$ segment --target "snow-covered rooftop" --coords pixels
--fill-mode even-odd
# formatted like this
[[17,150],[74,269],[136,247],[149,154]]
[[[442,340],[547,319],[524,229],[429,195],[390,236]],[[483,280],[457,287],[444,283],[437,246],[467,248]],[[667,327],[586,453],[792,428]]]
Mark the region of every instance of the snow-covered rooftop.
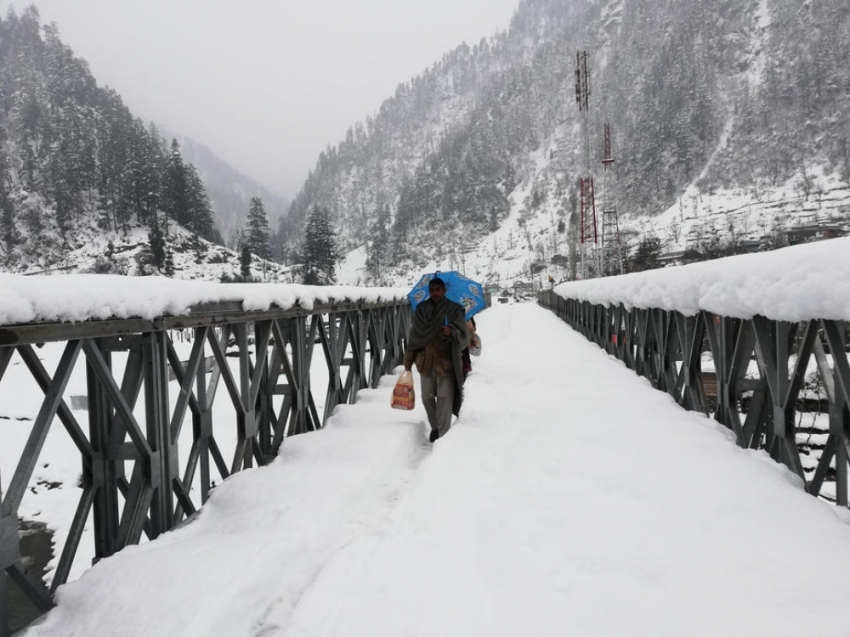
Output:
[[679,311],[689,316],[703,310],[730,317],[747,318],[759,315],[778,320],[794,321],[812,319],[850,320],[850,236],[831,240],[793,246],[770,252],[742,255],[688,265],[628,274],[621,276],[566,283],[556,286],[555,292],[563,297],[605,305],[623,304],[628,308],[657,308]]
[[374,303],[405,300],[408,288],[372,288],[348,286],[310,286],[291,284],[226,284],[198,281],[175,280],[163,277],[128,277],[116,275],[77,274],[54,276],[31,276],[0,274],[0,326],[36,322],[64,322],[103,319],[137,318],[150,319],[168,315],[178,316],[191,314],[191,307],[209,303],[236,302],[246,311],[264,311],[274,307],[285,310],[297,306],[307,310],[331,300]]

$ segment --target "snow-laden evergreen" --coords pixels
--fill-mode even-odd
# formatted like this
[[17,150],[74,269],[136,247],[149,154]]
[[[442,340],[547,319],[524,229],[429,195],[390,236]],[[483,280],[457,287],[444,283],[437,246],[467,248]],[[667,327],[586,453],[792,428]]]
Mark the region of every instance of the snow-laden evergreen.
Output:
[[304,275],[304,282],[311,285],[327,285],[336,280],[335,271],[338,258],[336,234],[331,223],[329,211],[321,206],[315,206],[311,212],[306,227],[302,255]]
[[262,199],[258,197],[251,197],[246,225],[246,233],[244,239],[245,245],[249,248],[250,252],[264,259],[270,258],[270,233],[268,220],[265,208]]

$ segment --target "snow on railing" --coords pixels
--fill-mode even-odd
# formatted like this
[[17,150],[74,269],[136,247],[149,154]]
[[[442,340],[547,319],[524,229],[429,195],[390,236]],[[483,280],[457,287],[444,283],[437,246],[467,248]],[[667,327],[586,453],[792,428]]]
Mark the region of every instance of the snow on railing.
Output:
[[621,305],[627,308],[675,310],[687,316],[693,316],[702,311],[733,318],[748,319],[758,315],[776,320],[795,321],[810,319],[850,320],[850,237],[788,247],[770,252],[741,255],[717,260],[599,279],[565,283],[555,287],[555,293],[562,297],[604,306]]
[[[683,407],[710,415],[732,431],[740,447],[764,450],[796,474],[807,491],[847,507],[850,502],[850,357],[848,353],[850,309],[850,238],[796,246],[768,253],[737,256],[692,265],[565,284],[540,294],[540,301],[587,338],[648,379],[654,388],[667,392]],[[812,414],[810,387],[821,388]]]
[[[94,561],[175,527],[203,506],[216,484],[241,470],[271,462],[287,438],[321,428],[337,405],[355,402],[360,390],[375,386],[401,362],[411,315],[406,288],[317,287],[287,284],[230,284],[102,275],[35,277],[0,275],[0,420],[9,418],[10,407],[19,419],[0,433],[0,636],[12,634],[6,589],[10,580],[40,613],[50,609],[55,589]],[[36,517],[56,532],[50,587],[38,578],[30,578],[19,538],[23,519]],[[45,512],[39,485],[48,484],[47,470],[60,485]]]
[[152,319],[164,316],[184,316],[190,314],[193,307],[219,303],[239,303],[243,311],[265,311],[273,308],[285,310],[295,307],[310,310],[316,305],[337,301],[373,303],[403,301],[408,290],[404,288],[337,286],[309,286],[293,284],[258,283],[224,284],[208,282],[175,280],[163,277],[129,277],[114,275],[79,274],[47,277],[32,277],[0,273],[0,325],[8,325],[41,322],[76,322],[94,319],[114,319],[133,318]]

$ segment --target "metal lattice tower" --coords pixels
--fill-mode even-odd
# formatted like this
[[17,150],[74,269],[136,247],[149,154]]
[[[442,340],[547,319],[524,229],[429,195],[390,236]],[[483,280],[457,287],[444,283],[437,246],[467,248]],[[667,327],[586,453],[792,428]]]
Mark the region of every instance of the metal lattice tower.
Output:
[[584,157],[585,161],[584,174],[579,181],[580,198],[581,272],[582,278],[587,278],[591,276],[590,268],[593,261],[593,275],[598,275],[600,268],[598,250],[594,250],[598,244],[598,237],[594,188],[591,166],[591,149],[588,117],[589,118],[591,86],[587,51],[577,51],[576,56],[575,74],[576,80],[575,89],[577,102],[582,118],[581,122],[584,144]]
[[612,151],[610,123],[604,123],[604,156],[602,160],[603,170],[602,217],[603,228],[602,233],[602,267],[601,271],[603,276],[623,273],[623,267],[621,246],[618,223],[618,217],[614,197],[611,196],[610,183],[611,176],[608,172],[613,172],[614,159]]
[[580,198],[580,202],[582,214],[581,233],[581,243],[598,243],[598,237],[596,219],[595,197],[594,188],[594,181],[592,177],[584,177],[579,179]]

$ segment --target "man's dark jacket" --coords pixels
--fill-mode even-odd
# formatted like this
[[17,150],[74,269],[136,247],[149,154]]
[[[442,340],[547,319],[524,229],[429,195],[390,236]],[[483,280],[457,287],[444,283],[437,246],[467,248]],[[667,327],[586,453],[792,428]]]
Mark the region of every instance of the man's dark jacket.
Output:
[[[439,301],[429,298],[417,305],[407,343],[405,359],[410,361],[418,353],[422,353],[430,343],[435,342],[439,350],[450,351],[451,371],[455,384],[455,389],[452,410],[454,415],[458,416],[463,400],[463,385],[464,379],[462,363],[462,351],[469,344],[470,334],[466,324],[464,307],[459,304],[444,298]],[[447,337],[443,335],[442,329],[446,324],[451,328],[451,334]],[[417,368],[423,371],[417,360]]]

